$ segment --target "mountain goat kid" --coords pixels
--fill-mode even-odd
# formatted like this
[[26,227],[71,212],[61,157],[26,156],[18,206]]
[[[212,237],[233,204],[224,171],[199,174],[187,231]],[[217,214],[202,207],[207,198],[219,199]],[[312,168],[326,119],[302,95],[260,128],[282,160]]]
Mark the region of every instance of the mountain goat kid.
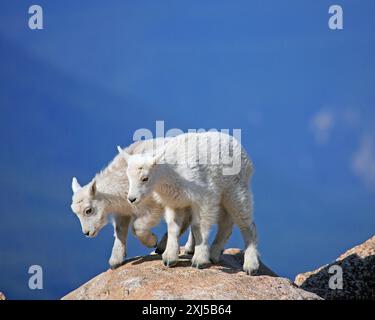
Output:
[[143,201],[152,195],[165,209],[165,217],[168,227],[168,238],[166,248],[163,254],[163,260],[165,264],[172,265],[178,261],[178,237],[181,232],[184,217],[178,210],[182,208],[191,207],[192,225],[191,229],[195,240],[195,251],[192,260],[192,266],[201,268],[210,263],[210,253],[208,241],[211,226],[218,221],[219,214],[222,206],[239,227],[245,243],[245,253],[243,269],[248,274],[254,274],[259,268],[256,230],[252,215],[252,195],[248,189],[248,179],[242,177],[250,177],[252,170],[252,163],[241,145],[234,137],[218,132],[206,132],[182,134],[166,141],[163,151],[156,155],[144,154],[129,155],[125,150],[122,154],[127,162],[127,174],[129,182],[128,201],[134,205],[142,205]]
[[[157,237],[149,230],[158,224],[164,212],[164,208],[152,199],[147,199],[142,206],[136,208],[128,203],[127,199],[128,187],[128,180],[124,170],[126,163],[121,155],[117,155],[105,169],[100,172],[86,185],[81,187],[75,176],[72,181],[72,186],[73,194],[71,208],[80,220],[82,231],[87,237],[95,237],[99,232],[108,222],[108,218],[109,214],[113,214],[113,223],[115,234],[115,239],[109,263],[112,269],[122,264],[126,254],[126,243],[129,225],[132,225],[133,233],[142,243],[148,247],[155,247],[157,243]],[[153,141],[134,143],[125,150],[130,153],[136,153],[153,147]],[[186,221],[184,228],[188,227],[190,221]]]

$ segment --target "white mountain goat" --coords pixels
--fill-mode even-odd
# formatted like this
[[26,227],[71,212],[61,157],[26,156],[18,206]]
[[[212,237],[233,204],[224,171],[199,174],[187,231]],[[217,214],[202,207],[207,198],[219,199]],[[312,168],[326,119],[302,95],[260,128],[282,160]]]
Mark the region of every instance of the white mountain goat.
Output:
[[163,255],[164,264],[173,265],[177,263],[179,250],[178,239],[185,218],[177,210],[190,206],[192,215],[192,230],[195,241],[195,251],[192,260],[192,266],[200,268],[208,264],[210,259],[210,253],[208,241],[211,226],[218,221],[221,206],[229,213],[232,219],[239,227],[245,242],[245,255],[243,268],[248,275],[256,272],[259,266],[258,260],[256,231],[252,215],[252,196],[248,188],[248,183],[252,170],[252,164],[245,151],[237,140],[230,136],[219,132],[185,133],[166,142],[162,152],[156,155],[146,154],[128,154],[125,149],[122,153],[128,164],[127,171],[129,182],[128,201],[133,204],[142,206],[145,200],[153,196],[165,209],[165,217],[168,227],[168,236],[167,245]]
[[[76,178],[72,180],[73,195],[71,208],[80,220],[82,231],[87,237],[95,237],[107,223],[109,214],[113,214],[113,223],[115,234],[115,238],[111,256],[109,260],[110,267],[115,268],[123,263],[126,253],[126,243],[129,224],[133,226],[133,231],[143,244],[149,247],[155,247],[158,238],[149,230],[158,224],[164,212],[164,207],[158,203],[151,197],[145,199],[142,205],[135,207],[127,202],[128,192],[128,179],[126,173],[127,163],[121,155],[117,155],[107,167],[99,173],[87,184],[81,187]],[[233,223],[230,217],[222,207],[217,235],[212,246],[213,255],[212,260],[217,262],[227,240],[231,234]],[[158,139],[135,142],[125,150],[127,154],[143,153],[153,148]],[[179,211],[184,218],[181,235],[190,224],[191,213],[189,208],[183,208]],[[185,253],[192,253],[194,249],[194,238],[189,234],[189,239],[185,247]],[[164,251],[167,237],[165,235],[155,251],[160,253]]]

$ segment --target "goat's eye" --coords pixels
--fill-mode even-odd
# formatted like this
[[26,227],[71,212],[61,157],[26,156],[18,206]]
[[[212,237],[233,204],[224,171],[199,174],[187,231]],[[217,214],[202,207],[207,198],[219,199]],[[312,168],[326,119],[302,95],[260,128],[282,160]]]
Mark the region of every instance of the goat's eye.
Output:
[[143,177],[142,180],[142,182],[147,182],[148,181],[148,177]]
[[93,211],[93,209],[91,208],[87,208],[85,211],[85,215],[91,215]]

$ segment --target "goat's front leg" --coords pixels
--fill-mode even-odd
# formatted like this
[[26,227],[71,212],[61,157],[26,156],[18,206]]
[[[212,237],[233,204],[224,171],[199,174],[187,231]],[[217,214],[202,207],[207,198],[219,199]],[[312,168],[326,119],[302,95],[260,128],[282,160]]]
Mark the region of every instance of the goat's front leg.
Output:
[[162,256],[163,261],[164,265],[170,267],[176,265],[178,261],[179,249],[179,244],[178,240],[181,233],[181,230],[183,226],[184,216],[183,214],[176,214],[175,210],[167,207],[165,210],[165,219],[167,224],[168,230],[168,235],[166,248]]
[[[179,237],[184,233],[191,223],[192,216],[191,211],[188,207],[183,209],[178,209],[176,210],[176,214],[181,215],[182,223],[182,224]],[[166,232],[163,236],[159,243],[158,241],[157,248],[155,249],[155,253],[160,254],[162,254],[165,250],[167,244],[168,236],[168,232]],[[192,238],[191,234],[191,230],[189,234],[189,239]],[[194,245],[193,243],[193,247],[192,251],[194,251]],[[185,249],[185,254],[186,252],[186,247]]]
[[151,214],[146,214],[136,218],[133,222],[133,232],[136,237],[141,241],[141,243],[150,248],[155,248],[157,245],[157,236],[149,230],[157,225],[160,221],[160,216]]
[[128,229],[130,223],[131,217],[125,216],[115,215],[113,224],[114,228],[114,234],[115,238],[110,259],[109,260],[109,264],[112,269],[119,267],[123,262],[126,255],[126,244]]

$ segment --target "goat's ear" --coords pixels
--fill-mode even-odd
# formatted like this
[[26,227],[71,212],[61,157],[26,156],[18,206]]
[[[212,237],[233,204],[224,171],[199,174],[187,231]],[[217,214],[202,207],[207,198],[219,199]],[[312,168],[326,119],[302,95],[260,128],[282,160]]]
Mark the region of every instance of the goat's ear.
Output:
[[94,197],[96,193],[97,189],[96,188],[96,182],[95,180],[91,183],[90,188],[90,196]]
[[118,149],[119,154],[121,154],[123,150],[122,149],[120,146],[117,146],[117,151]]
[[131,155],[124,150],[121,150],[121,153],[119,149],[120,154],[122,155],[126,162],[128,162]]
[[73,193],[75,193],[82,188],[78,181],[76,177],[73,177],[72,182],[72,189]]

